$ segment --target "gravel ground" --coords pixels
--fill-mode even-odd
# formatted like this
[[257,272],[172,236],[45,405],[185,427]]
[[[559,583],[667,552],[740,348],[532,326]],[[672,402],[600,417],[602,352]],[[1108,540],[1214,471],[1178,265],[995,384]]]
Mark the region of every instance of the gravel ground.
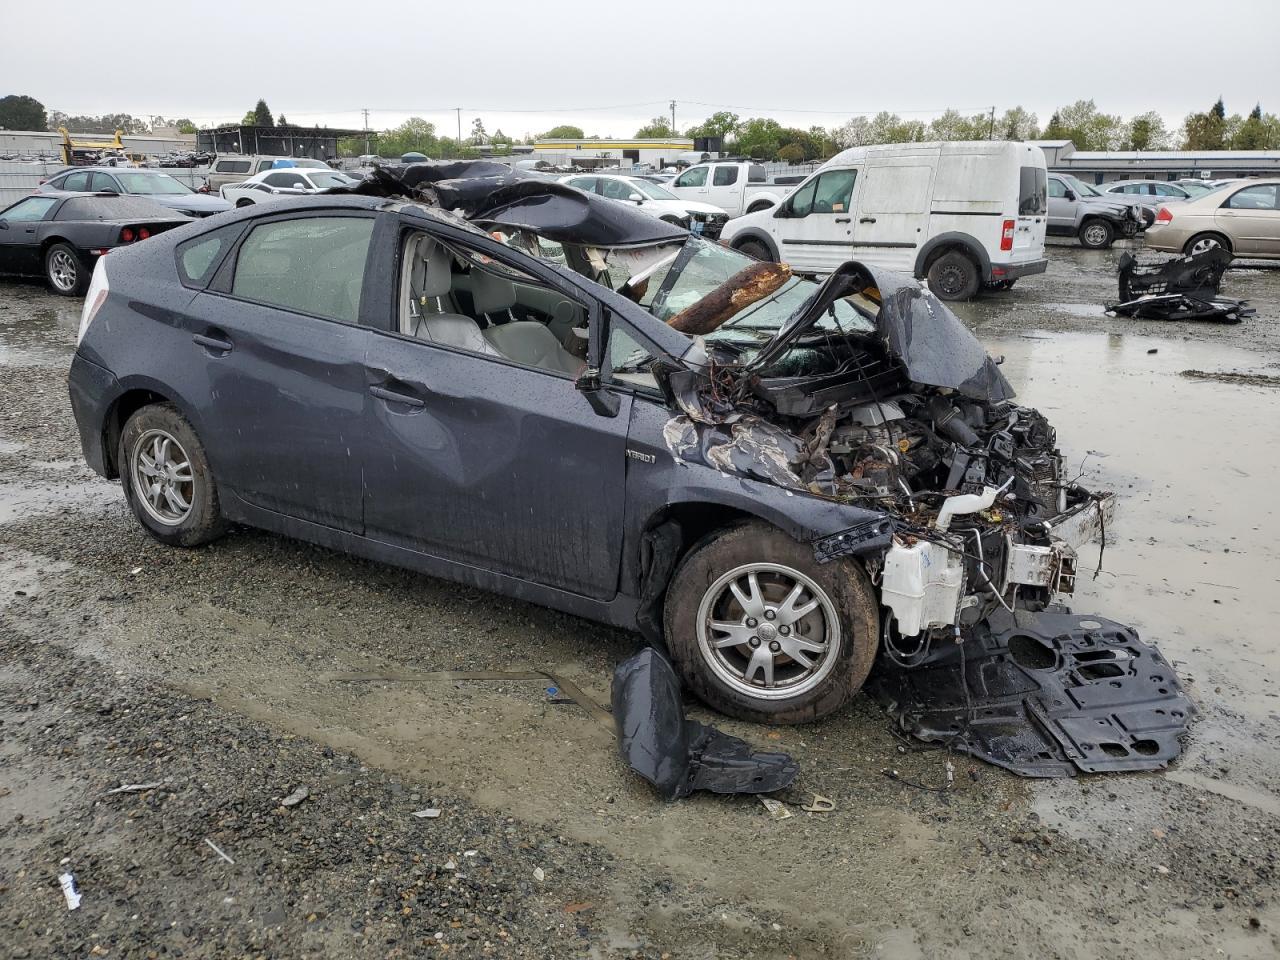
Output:
[[[200,551],[173,551],[146,539],[125,509],[119,490],[83,467],[63,383],[79,307],[26,284],[0,290],[0,958],[89,956],[914,957],[1273,957],[1280,953],[1280,809],[1274,640],[1255,625],[1274,604],[1280,569],[1270,545],[1243,525],[1230,547],[1239,578],[1200,572],[1241,518],[1179,521],[1156,508],[1205,498],[1198,489],[1165,483],[1165,460],[1140,440],[1170,429],[1161,412],[1203,406],[1238,459],[1213,474],[1224,510],[1261,484],[1276,417],[1280,271],[1231,271],[1226,292],[1248,289],[1260,316],[1238,327],[1133,325],[1103,317],[1096,305],[1113,293],[1113,256],[1054,247],[1050,274],[960,310],[1060,427],[1116,452],[1099,468],[1144,525],[1107,553],[1116,578],[1085,587],[1086,600],[1161,642],[1203,710],[1184,759],[1169,773],[1032,784],[969,759],[899,743],[880,710],[863,700],[820,724],[771,731],[693,711],[702,720],[798,758],[805,784],[835,799],[837,812],[774,821],[755,800],[701,796],[663,805],[615,760],[611,738],[577,707],[553,702],[539,684],[339,684],[327,674],[345,670],[552,669],[605,702],[612,666],[635,648],[634,637],[553,612],[243,529]],[[1127,409],[1125,429],[1094,421],[1068,385],[1109,362],[1134,368],[1133,382],[1090,381],[1095,405]],[[68,912],[57,880],[73,872],[84,902]],[[1254,379],[1205,382],[1179,375],[1184,367]],[[1180,434],[1173,428],[1165,459],[1181,461]],[[1183,587],[1187,577],[1251,587]],[[108,794],[119,785],[159,783],[148,791]],[[429,806],[443,811],[437,820],[410,815]],[[1270,512],[1247,518],[1265,530]],[[299,786],[310,796],[284,807]]]

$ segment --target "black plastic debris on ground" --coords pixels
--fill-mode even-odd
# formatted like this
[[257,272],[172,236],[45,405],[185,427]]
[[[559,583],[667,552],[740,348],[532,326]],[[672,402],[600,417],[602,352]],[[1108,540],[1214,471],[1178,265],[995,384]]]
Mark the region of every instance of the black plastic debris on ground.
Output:
[[1164,320],[1212,320],[1229,323],[1237,323],[1256,312],[1246,301],[1220,295],[1222,277],[1233,257],[1224,249],[1216,247],[1197,254],[1176,258],[1148,267],[1139,266],[1132,254],[1124,253],[1119,264],[1119,302],[1105,306],[1109,313],[1141,319]]
[[655,786],[666,800],[682,798],[699,789],[720,793],[770,793],[791,786],[800,768],[787,753],[756,753],[747,742],[685,717],[678,678],[669,662],[655,649],[649,647],[617,666],[612,683],[612,711],[616,727],[620,756],[630,767]]
[[1196,711],[1171,667],[1155,647],[1140,641],[1133,629],[1103,618],[1058,612],[1000,611],[976,627],[965,643],[937,642],[923,664],[906,670],[882,655],[866,688],[887,709],[905,732],[918,739],[941,743],[1027,777],[1074,776],[1077,772],[1094,773],[1162,769],[1182,751],[1179,739]]

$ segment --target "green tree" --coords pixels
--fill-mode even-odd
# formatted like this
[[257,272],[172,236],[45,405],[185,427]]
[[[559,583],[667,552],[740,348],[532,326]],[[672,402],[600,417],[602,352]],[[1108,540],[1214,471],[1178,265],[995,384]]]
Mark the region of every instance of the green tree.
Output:
[[554,127],[546,132],[540,135],[538,139],[585,139],[584,131],[579,127],[567,124]]
[[1120,116],[1100,113],[1092,99],[1078,101],[1057,111],[1055,115],[1065,132],[1065,136],[1056,136],[1048,139],[1070,139],[1078,150],[1117,150],[1124,145],[1128,129]]
[[1066,128],[1062,123],[1059,113],[1055,111],[1052,115],[1048,124],[1045,128],[1041,135],[1042,139],[1049,140],[1063,140],[1068,139],[1068,132]]
[[43,104],[28,95],[8,95],[0,99],[0,129],[42,131],[47,129],[48,118]]
[[1208,112],[1188,114],[1183,125],[1184,137],[1183,148],[1187,150],[1200,151],[1223,150],[1225,124],[1224,119],[1212,109]]
[[289,126],[289,124],[285,117],[285,116],[282,112],[276,120],[275,126],[284,127]]
[[252,125],[262,127],[272,127],[275,125],[272,114],[264,99],[259,99],[256,104],[252,112]]
[[242,119],[241,124],[243,126],[253,126],[255,123],[255,114],[253,110],[248,110]]
[[664,117],[654,117],[634,134],[637,139],[654,138],[667,138],[675,136],[675,132],[672,128],[668,119]]
[[775,159],[781,143],[782,128],[778,122],[770,118],[751,118],[742,123],[736,141],[735,152],[762,159]]
[[991,132],[990,118],[985,115],[964,116],[954,109],[948,109],[943,114],[931,121],[928,127],[928,136],[930,140],[957,141],[986,140]]
[[704,137],[719,137],[725,142],[731,140],[738,131],[739,123],[739,116],[729,111],[720,111],[713,114],[697,126],[693,127],[686,131],[686,136],[691,138]]
[[805,153],[803,147],[798,143],[793,142],[785,145],[777,151],[777,159],[792,164],[800,163],[806,159]]
[[1131,119],[1128,124],[1126,149],[1138,151],[1165,150],[1170,149],[1170,136],[1160,115],[1154,111],[1149,111]]
[[189,119],[183,118],[175,121],[174,125],[180,134],[194,134],[198,132],[198,127]]
[[478,117],[473,122],[470,141],[473,145],[482,145],[488,142],[488,137],[482,119]]
[[1220,96],[1211,109],[1210,112],[1220,120],[1225,120],[1225,106],[1222,97]]
[[511,139],[499,128],[491,135],[491,142],[501,144],[511,144]]
[[1010,141],[1023,141],[1039,139],[1040,135],[1037,116],[1018,105],[1012,108],[1007,109],[996,122],[996,136]]

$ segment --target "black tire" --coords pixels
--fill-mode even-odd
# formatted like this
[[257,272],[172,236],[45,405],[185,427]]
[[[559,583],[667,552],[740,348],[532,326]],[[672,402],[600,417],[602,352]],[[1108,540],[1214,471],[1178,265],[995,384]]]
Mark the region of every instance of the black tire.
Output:
[[931,292],[941,300],[948,301],[971,300],[978,292],[982,283],[979,265],[969,256],[957,250],[952,250],[940,256],[931,263],[927,273],[928,284]]
[[256,202],[251,199],[247,198],[240,198],[236,203],[236,207],[239,208],[245,207],[251,205],[252,205]]
[[1205,244],[1207,249],[1213,246],[1220,247],[1234,255],[1229,240],[1221,234],[1210,232],[1205,232],[1191,236],[1182,249],[1185,255],[1192,255],[1198,245]]
[[766,244],[759,240],[749,239],[737,245],[736,249],[742,253],[764,262],[774,262],[775,259]]
[[[879,635],[879,610],[869,578],[861,564],[847,559],[818,564],[811,549],[768,524],[752,521],[723,530],[696,544],[674,572],[665,601],[663,631],[674,664],[692,693],[716,710],[739,719],[780,725],[817,720],[841,708],[860,690],[875,658]],[[792,620],[786,616],[787,604],[777,600],[799,582],[778,569],[757,571],[758,588],[747,595],[774,605],[771,620],[747,620],[748,607],[738,602],[725,578],[747,576],[741,569],[756,564],[782,568],[809,580],[823,596],[805,586],[796,601],[802,608],[817,600],[814,612]],[[720,638],[706,623],[722,617],[734,619],[733,631],[769,633],[714,651],[711,640]],[[809,647],[825,637],[825,650],[804,666],[778,644],[800,642]],[[751,657],[758,655],[769,661],[775,688],[768,693],[768,673],[751,667]],[[734,678],[735,665],[740,663],[745,673]],[[698,620],[703,609],[707,613],[700,631]]]
[[[121,480],[127,501],[141,525],[155,539],[170,546],[197,547],[218,538],[225,532],[227,524],[221,513],[217,487],[202,444],[190,424],[172,403],[160,403],[141,408],[130,417],[121,434],[117,455]],[[155,443],[167,436],[171,442],[164,455],[172,465],[186,462],[188,469],[167,471],[167,482],[160,484],[161,492],[153,499],[141,488],[149,476],[158,476],[154,470],[148,473],[146,462],[159,463]],[[164,490],[165,486],[190,508],[182,516]]]
[[61,242],[52,244],[45,252],[44,259],[45,276],[50,287],[55,293],[65,296],[83,296],[90,282],[91,272],[73,248],[66,244]]
[[1078,231],[1078,237],[1082,246],[1089,249],[1107,249],[1111,247],[1114,241],[1115,233],[1113,226],[1106,220],[1094,217],[1084,221]]

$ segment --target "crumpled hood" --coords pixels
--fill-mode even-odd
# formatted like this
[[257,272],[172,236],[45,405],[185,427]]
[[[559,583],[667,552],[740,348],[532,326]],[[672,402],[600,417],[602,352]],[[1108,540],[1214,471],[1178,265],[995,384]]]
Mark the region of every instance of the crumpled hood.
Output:
[[911,381],[922,385],[953,389],[968,397],[987,403],[1014,398],[1015,391],[978,340],[942,302],[909,277],[872,268],[851,260],[832,273],[809,300],[794,313],[753,360],[750,367],[759,371],[777,359],[790,345],[810,331],[834,300],[874,287],[881,305],[874,322],[889,354],[902,363]]

